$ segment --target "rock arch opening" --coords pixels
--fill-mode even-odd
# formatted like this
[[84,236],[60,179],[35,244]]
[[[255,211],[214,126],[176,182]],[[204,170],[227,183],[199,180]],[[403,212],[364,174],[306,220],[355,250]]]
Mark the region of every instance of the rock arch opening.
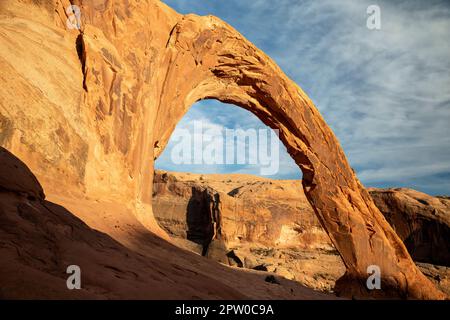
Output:
[[[234,105],[226,104],[213,100],[206,100],[195,104],[183,117],[172,134],[167,146],[155,163],[156,169],[153,182],[153,212],[159,224],[179,246],[228,265],[275,273],[318,290],[332,292],[337,279],[346,271],[342,260],[327,234],[320,224],[302,190],[301,181],[301,172],[277,137],[273,135],[278,152],[271,150],[270,144],[249,146],[258,142],[258,132],[272,131],[253,114]],[[201,152],[208,155],[208,149],[215,139],[221,140],[219,144],[223,152],[223,159],[227,158],[227,152],[246,153],[245,162],[238,163],[237,155],[233,153],[233,161],[229,163],[201,162],[195,164],[192,140],[203,140]],[[265,176],[261,174],[261,167],[269,164],[258,161],[253,164],[249,163],[253,152],[258,160],[258,148],[266,148],[269,153],[277,157],[277,171]],[[226,148],[226,133],[237,128],[241,130],[233,137],[234,148]],[[188,152],[187,162],[179,163],[183,158],[177,153]],[[198,122],[203,122],[201,134],[195,126]],[[189,148],[179,148],[184,141]],[[256,137],[255,141],[250,140],[252,131]],[[184,140],[190,135],[193,139]]]
[[[338,293],[350,296],[382,296],[426,298],[443,296],[415,266],[403,243],[379,211],[351,168],[337,139],[307,95],[290,79],[280,69],[273,61],[230,26],[214,16],[201,17],[194,15],[185,15],[174,26],[168,39],[164,59],[167,67],[161,91],[153,134],[156,147],[154,153],[156,159],[166,144],[176,124],[193,103],[205,99],[216,99],[222,102],[234,104],[250,111],[269,127],[279,130],[279,137],[303,173],[302,185],[306,196],[319,220],[339,252],[346,267],[346,274],[335,283]],[[382,282],[383,290],[371,291],[366,287],[367,271],[372,264],[378,266],[383,272]],[[166,119],[171,119],[169,126]]]

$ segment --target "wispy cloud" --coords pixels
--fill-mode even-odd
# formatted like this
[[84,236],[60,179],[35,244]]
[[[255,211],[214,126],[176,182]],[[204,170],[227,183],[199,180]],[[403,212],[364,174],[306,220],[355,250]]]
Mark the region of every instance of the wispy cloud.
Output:
[[[301,86],[313,100],[341,142],[352,165],[363,183],[375,186],[411,186],[432,193],[450,193],[448,179],[450,172],[450,5],[447,1],[361,1],[353,0],[295,1],[291,0],[269,1],[262,0],[244,1],[233,0],[227,1],[165,0],[168,4],[183,13],[212,14],[217,15],[232,25],[273,58],[291,78]],[[371,31],[366,28],[366,7],[372,3],[381,7],[381,30]],[[221,112],[206,112],[210,120],[223,125],[256,120],[247,118],[229,116]],[[287,160],[285,169],[288,173],[282,177],[296,174],[295,165]]]
[[[193,164],[193,151],[190,154],[190,161],[192,164],[175,164],[173,151],[180,149],[175,147],[182,142],[188,131],[191,143],[190,149],[193,150],[195,144],[199,145],[203,143],[202,150],[205,151],[217,137],[226,139],[225,133],[225,129],[240,129],[245,133],[249,128],[258,135],[260,129],[269,129],[255,116],[249,112],[236,106],[230,105],[226,105],[217,101],[207,100],[198,103],[192,107],[179,123],[176,128],[168,145],[160,157],[156,160],[156,167],[165,170],[195,172],[196,173],[236,173],[261,174],[261,161],[259,155],[261,144],[253,145],[250,149],[248,140],[235,139],[234,144],[234,156],[237,157],[237,153],[244,149],[246,153],[246,160],[245,164],[238,164],[235,157],[234,164],[225,164],[221,165],[213,164],[208,164],[203,161],[202,164]],[[277,161],[277,169],[275,174],[267,177],[275,178],[296,179],[301,177],[300,171],[293,160],[288,154],[283,144],[278,140],[276,140],[279,157],[275,158],[271,153],[267,155],[270,160]],[[202,134],[200,134],[193,128],[201,123]],[[249,158],[258,159],[258,164],[249,164]],[[268,147],[271,146],[271,136],[267,141]],[[264,168],[270,167],[268,163],[263,164]],[[227,155],[224,153],[224,162]],[[258,137],[256,141],[260,141]]]

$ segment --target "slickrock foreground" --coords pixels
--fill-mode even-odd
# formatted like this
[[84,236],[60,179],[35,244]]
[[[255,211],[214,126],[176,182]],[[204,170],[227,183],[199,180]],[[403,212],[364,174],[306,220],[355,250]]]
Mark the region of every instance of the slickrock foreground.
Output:
[[[315,216],[314,212],[303,193],[297,190],[302,181],[292,180],[272,180],[250,175],[230,174],[220,175],[167,172],[156,170],[154,179],[153,208],[157,221],[177,245],[225,264],[250,269],[265,270],[299,282],[309,287],[332,293],[336,280],[346,271],[341,258]],[[450,200],[430,196],[414,190],[402,188],[396,189],[379,189],[371,188],[370,193],[377,205],[405,243],[412,256],[422,271],[446,293],[450,295],[450,251],[448,247],[450,240]]]
[[[306,94],[280,70],[274,62],[229,25],[214,16],[181,15],[159,1],[72,1],[82,9],[81,30],[66,28],[68,1],[5,0],[0,3],[0,66],[1,70],[0,103],[0,144],[23,161],[39,179],[49,199],[69,209],[92,227],[101,230],[105,221],[93,217],[106,208],[122,208],[156,235],[168,238],[154,219],[151,206],[154,159],[160,155],[177,123],[194,102],[207,98],[235,104],[252,112],[266,125],[279,130],[281,139],[289,153],[302,170],[304,191],[319,220],[342,257],[346,270],[336,289],[341,295],[357,297],[397,297],[419,299],[439,299],[445,296],[416,267],[401,240],[387,222],[353,172],[336,138]],[[368,291],[365,285],[367,266],[376,264],[383,270],[382,290]],[[139,234],[130,234],[130,243]]]
[[[317,292],[278,276],[277,283],[266,282],[266,272],[235,270],[176,247],[152,234],[138,222],[128,208],[113,203],[100,205],[84,200],[74,202],[63,198],[47,202],[41,186],[30,170],[17,157],[0,147],[0,237],[0,299],[335,299],[335,297]],[[70,265],[79,265],[82,273],[81,290],[68,290],[66,284],[67,275],[66,268]],[[56,204],[62,202],[69,204],[66,208]],[[91,229],[85,222],[96,227],[99,231]],[[67,208],[73,208],[73,213]]]

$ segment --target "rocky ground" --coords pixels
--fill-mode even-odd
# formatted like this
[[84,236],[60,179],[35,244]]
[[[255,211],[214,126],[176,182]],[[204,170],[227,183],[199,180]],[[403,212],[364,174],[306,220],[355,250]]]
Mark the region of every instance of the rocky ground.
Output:
[[[325,292],[333,292],[335,281],[344,274],[345,268],[337,251],[321,226],[302,191],[301,181],[285,180],[273,180],[247,175],[205,175],[156,171],[154,179],[153,208],[156,217],[162,228],[167,231],[177,245],[230,266],[265,271],[296,281],[308,287]],[[442,197],[436,198],[411,189],[399,188],[397,189],[370,189],[370,193],[379,208],[405,243],[410,253],[423,273],[449,295],[450,293],[449,245],[450,237],[450,201]]]
[[[93,199],[79,199],[75,201],[57,196],[46,197],[44,191],[39,182],[25,164],[0,146],[0,299],[335,299],[336,297],[320,293],[305,287],[296,282],[279,277],[272,279],[267,272],[228,267],[179,248],[150,232],[138,221],[127,207],[112,203],[108,206]],[[66,283],[68,276],[65,269],[70,265],[78,265],[81,269],[81,290],[68,290]],[[61,201],[65,203],[65,207],[60,206]]]

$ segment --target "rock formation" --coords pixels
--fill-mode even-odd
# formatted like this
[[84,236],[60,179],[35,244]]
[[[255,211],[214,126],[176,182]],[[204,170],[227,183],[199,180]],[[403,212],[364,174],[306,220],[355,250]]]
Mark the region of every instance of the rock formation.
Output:
[[[425,299],[443,298],[443,294],[417,269],[402,242],[389,225],[353,172],[336,138],[306,94],[267,56],[226,23],[213,16],[180,15],[159,1],[71,1],[81,8],[81,29],[68,29],[66,9],[70,1],[7,0],[0,3],[0,61],[2,85],[0,89],[0,143],[28,165],[40,180],[49,196],[62,198],[64,207],[84,198],[94,206],[115,203],[127,206],[148,229],[163,237],[167,237],[154,220],[151,207],[153,163],[164,148],[176,124],[194,102],[208,98],[235,104],[252,112],[271,128],[276,128],[289,153],[302,170],[305,194],[324,228],[342,257],[347,270],[338,287],[341,293],[350,296],[372,296],[381,295]],[[383,291],[369,292],[365,286],[367,266],[377,264],[383,271]]]
[[[250,175],[233,174],[219,175],[166,172],[155,170],[153,197],[153,210],[158,223],[172,238],[177,245],[229,265],[272,272],[297,281],[312,288],[329,292],[333,291],[336,280],[342,275],[345,268],[336,250],[318,221],[303,192],[298,191],[302,181],[290,180],[273,180]],[[422,271],[444,291],[450,295],[449,233],[450,229],[450,210],[448,199],[433,197],[417,191],[405,188],[393,189],[379,189],[371,188],[369,192],[377,205],[404,242],[414,260]],[[206,239],[197,246],[190,240],[187,232],[191,227],[189,221],[191,215],[195,215],[200,222],[196,226],[202,225]],[[215,208],[213,220],[211,212],[209,208]],[[198,203],[195,207],[191,207],[193,202]],[[209,232],[212,228],[217,232]]]
[[[207,238],[206,243],[212,240],[222,240],[232,247],[236,243],[244,242],[255,243],[272,247],[296,247],[304,249],[318,249],[335,250],[328,236],[321,226],[301,188],[301,181],[289,180],[272,180],[250,175],[205,175],[186,173],[167,172],[156,170],[154,178],[153,197],[153,211],[158,222],[169,235],[197,242],[189,238],[189,230],[202,226],[202,239]],[[198,221],[192,223],[193,218]]]
[[[287,180],[272,180],[250,175],[232,174],[220,175],[165,172],[156,169],[154,178],[153,197],[153,211],[159,224],[170,236],[176,245],[230,266],[266,271],[297,281],[311,288],[332,293],[336,280],[344,274],[345,268],[340,257],[320,224],[304,194],[301,190],[301,181]],[[202,226],[202,242],[189,237],[189,230],[194,226]],[[190,224],[193,215],[201,223]]]
[[369,191],[377,206],[405,244],[413,259],[416,261],[450,267],[450,200],[444,198],[434,197],[411,189],[403,188],[395,189],[370,189]]

